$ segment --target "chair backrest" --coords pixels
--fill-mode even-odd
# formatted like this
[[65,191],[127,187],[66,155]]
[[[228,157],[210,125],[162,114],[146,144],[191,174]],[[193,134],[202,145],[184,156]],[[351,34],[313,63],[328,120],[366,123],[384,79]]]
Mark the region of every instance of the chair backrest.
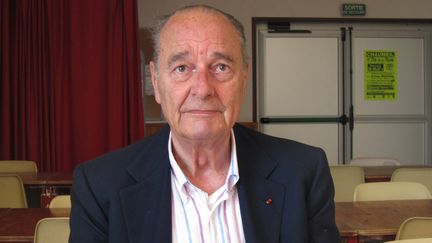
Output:
[[375,183],[366,183],[358,185],[355,189],[353,201],[372,201],[395,200],[425,199],[430,199],[432,198],[431,194],[427,188],[423,185],[419,183],[413,182],[377,182]]
[[432,243],[432,238],[419,238],[417,239],[413,239],[401,240],[387,241],[384,243]]
[[16,175],[0,174],[0,208],[28,208],[27,203],[26,196],[24,188],[23,183],[20,177]]
[[350,161],[350,165],[367,166],[397,166],[401,165],[400,161],[397,160],[397,159],[386,157],[356,157],[358,158],[354,158]]
[[334,197],[335,202],[351,202],[353,199],[354,191],[356,186],[365,182],[364,171],[362,167],[358,166],[342,165],[336,166],[330,166],[330,171],[333,179],[335,190],[335,199]]
[[0,172],[3,173],[11,173],[30,172],[37,172],[38,170],[37,165],[34,161],[20,160],[0,160]]
[[392,173],[391,180],[392,181],[401,181],[414,182],[418,182],[426,186],[432,194],[432,168],[398,168]]
[[414,239],[419,238],[432,238],[432,217],[411,217],[413,218],[409,218],[403,222],[399,228],[399,229],[396,236],[396,240]]
[[51,201],[49,205],[49,208],[71,208],[71,202],[70,195],[57,195],[59,196],[55,196]]
[[70,232],[69,217],[58,217],[54,218],[46,218],[39,220],[36,226],[35,230],[34,243],[68,243]]

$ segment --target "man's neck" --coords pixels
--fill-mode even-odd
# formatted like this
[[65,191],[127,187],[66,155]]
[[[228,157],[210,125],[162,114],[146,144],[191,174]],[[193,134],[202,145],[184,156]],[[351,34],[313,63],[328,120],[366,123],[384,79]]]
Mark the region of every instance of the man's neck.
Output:
[[176,138],[173,135],[172,140],[172,152],[180,168],[191,183],[202,190],[206,192],[210,195],[222,186],[225,182],[230,162],[231,154],[230,136],[215,141],[200,143],[196,142],[192,144]]

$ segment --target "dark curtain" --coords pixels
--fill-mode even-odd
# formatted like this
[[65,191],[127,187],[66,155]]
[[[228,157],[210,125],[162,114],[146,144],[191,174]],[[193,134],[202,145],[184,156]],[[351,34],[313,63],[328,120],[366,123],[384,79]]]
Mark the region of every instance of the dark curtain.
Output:
[[139,53],[137,4],[134,0],[0,0],[0,115],[0,159],[24,159],[37,161],[40,171],[71,171],[77,164],[107,152],[127,145],[143,137],[142,91],[140,80],[140,57]]

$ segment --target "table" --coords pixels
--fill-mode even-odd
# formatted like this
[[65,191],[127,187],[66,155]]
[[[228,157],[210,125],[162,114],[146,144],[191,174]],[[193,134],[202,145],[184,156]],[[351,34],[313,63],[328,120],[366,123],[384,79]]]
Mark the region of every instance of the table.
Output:
[[70,172],[30,172],[26,173],[12,173],[18,175],[22,179],[26,192],[28,206],[32,208],[41,207],[46,207],[49,203],[52,197],[58,194],[70,194],[70,190],[72,185],[72,180],[73,174]]
[[342,237],[346,238],[357,235],[358,241],[363,242],[370,240],[393,240],[402,222],[408,218],[416,216],[425,216],[432,217],[432,200],[403,200],[399,201],[380,201],[358,202],[341,202],[335,203],[336,209],[336,221]]
[[29,173],[12,173],[20,176],[25,186],[37,186],[42,185],[63,186],[71,186],[72,184],[72,173],[68,172],[39,172],[35,173],[31,172]]
[[24,208],[26,209],[18,208],[0,208],[0,243],[7,242],[21,242],[32,243],[34,235],[35,227],[38,221],[43,218],[52,217],[69,217],[70,213],[70,209],[59,209],[37,208]]
[[401,166],[364,166],[363,169],[364,167],[365,182],[377,182],[390,181],[393,171],[397,169],[398,168],[432,168],[432,166],[428,165],[403,165]]

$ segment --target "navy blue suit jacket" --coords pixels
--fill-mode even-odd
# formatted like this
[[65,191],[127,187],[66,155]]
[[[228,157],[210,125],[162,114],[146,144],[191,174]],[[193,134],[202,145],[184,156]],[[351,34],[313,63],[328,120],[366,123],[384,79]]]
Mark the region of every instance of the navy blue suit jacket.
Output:
[[[240,179],[237,185],[244,232],[247,243],[296,243],[311,242],[334,243],[339,242],[339,236],[335,221],[335,215],[333,198],[334,194],[333,184],[324,152],[320,149],[289,140],[272,137],[251,130],[237,124],[234,128],[237,150]],[[157,134],[149,138],[81,165],[75,170],[72,191],[71,230],[70,243],[104,242],[119,243],[171,243],[171,187],[170,166],[167,147],[170,127],[166,126]],[[273,199],[271,204],[264,203],[268,199]]]

